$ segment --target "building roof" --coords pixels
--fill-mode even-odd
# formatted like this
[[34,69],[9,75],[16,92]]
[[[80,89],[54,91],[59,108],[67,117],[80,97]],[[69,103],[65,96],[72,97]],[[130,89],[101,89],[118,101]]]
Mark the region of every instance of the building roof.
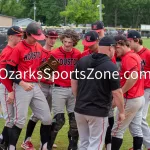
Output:
[[16,18],[16,17],[4,15],[5,14],[0,14],[0,16],[6,17],[9,18]]

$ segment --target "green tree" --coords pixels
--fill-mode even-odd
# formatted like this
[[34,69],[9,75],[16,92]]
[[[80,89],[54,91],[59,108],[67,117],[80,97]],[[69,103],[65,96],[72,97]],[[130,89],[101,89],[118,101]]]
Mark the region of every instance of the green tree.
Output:
[[47,25],[58,25],[64,22],[64,17],[61,17],[60,15],[60,11],[66,10],[65,9],[65,4],[68,2],[65,0],[66,1],[62,0],[40,0],[37,6],[37,16],[39,19],[40,20]]
[[99,0],[96,0],[94,4],[92,1],[93,0],[69,0],[67,5],[65,11],[63,11],[59,14],[62,16],[67,17],[67,20],[71,23],[75,23],[76,25],[81,24],[85,24],[94,22],[98,20],[99,20],[99,9],[97,7],[98,3],[99,5]]

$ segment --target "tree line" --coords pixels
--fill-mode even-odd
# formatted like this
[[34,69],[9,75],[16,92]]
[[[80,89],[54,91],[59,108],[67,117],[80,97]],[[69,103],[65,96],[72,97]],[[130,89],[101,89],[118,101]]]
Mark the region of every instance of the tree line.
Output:
[[[0,0],[0,14],[2,14],[19,18],[29,18],[33,19],[34,17],[34,3],[35,1],[36,11],[36,21],[39,21],[46,25],[51,26],[57,26],[61,24],[65,25],[69,23],[73,23],[77,25],[80,24],[89,24],[98,20],[99,20],[99,7],[100,0]],[[140,24],[150,24],[150,16],[149,18],[150,12],[150,0],[102,0],[103,8],[102,10],[103,14],[103,20],[106,26],[112,26],[119,27],[117,26],[126,27],[131,27],[136,28],[140,26]]]

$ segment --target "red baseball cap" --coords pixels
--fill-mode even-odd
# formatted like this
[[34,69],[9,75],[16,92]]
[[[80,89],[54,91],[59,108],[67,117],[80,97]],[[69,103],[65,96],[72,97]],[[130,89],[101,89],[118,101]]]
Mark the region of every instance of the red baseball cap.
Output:
[[96,22],[91,25],[91,29],[97,32],[99,32],[104,29],[104,23],[102,21],[98,21]]
[[98,39],[99,41],[99,36],[97,32],[95,31],[90,31],[86,33],[84,38],[85,38],[82,42],[83,45],[88,47],[94,45],[97,41]]
[[32,37],[37,40],[44,40],[45,38],[45,36],[42,32],[41,26],[35,22],[33,22],[29,24],[26,29],[26,32],[31,34]]

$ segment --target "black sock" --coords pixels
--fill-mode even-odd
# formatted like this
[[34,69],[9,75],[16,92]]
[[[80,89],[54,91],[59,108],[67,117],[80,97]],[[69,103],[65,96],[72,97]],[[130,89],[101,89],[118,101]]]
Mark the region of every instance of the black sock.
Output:
[[23,129],[21,129],[14,125],[12,128],[11,130],[10,128],[10,134],[9,141],[9,145],[13,145],[15,148],[18,141],[20,134],[22,130]]
[[142,145],[143,141],[143,137],[133,137],[133,149],[136,150],[141,150]]
[[[3,138],[4,139],[4,142],[7,147],[9,143],[10,130],[12,129],[8,127],[6,127],[5,125],[4,130],[3,130],[4,132],[2,132]],[[5,131],[4,130],[5,130]]]
[[49,140],[49,135],[51,127],[51,125],[45,125],[41,124],[40,131],[41,139],[42,147],[40,148],[43,148],[43,146],[46,142],[47,144]]
[[27,127],[25,139],[25,142],[27,138],[32,136],[32,134],[34,130],[36,124],[37,123],[31,120],[29,120]]
[[111,118],[108,118],[109,125],[106,132],[105,141],[105,145],[112,143],[111,142],[111,132],[114,122],[114,117],[109,117]]
[[112,137],[112,141],[111,150],[120,150],[121,144],[122,146],[123,139],[114,137]]
[[5,135],[7,134],[7,128],[8,127],[4,126],[2,133],[3,138],[0,144],[4,144]]

